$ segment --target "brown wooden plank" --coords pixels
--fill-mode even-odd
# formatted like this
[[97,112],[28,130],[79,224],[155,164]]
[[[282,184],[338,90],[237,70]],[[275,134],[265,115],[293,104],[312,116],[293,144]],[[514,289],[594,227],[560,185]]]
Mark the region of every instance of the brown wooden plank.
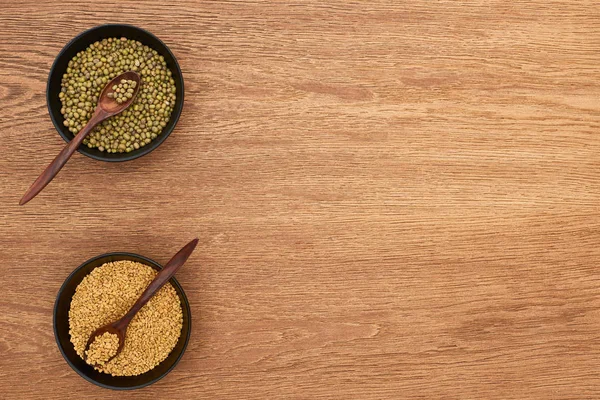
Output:
[[[590,399],[600,398],[600,271],[600,206],[600,6],[594,0],[469,1],[220,1],[134,2],[0,1],[0,258],[4,280],[0,296],[0,398],[215,399]],[[158,150],[136,161],[120,164],[98,163],[77,153],[55,180],[25,208],[16,205],[23,193],[64,144],[50,123],[45,104],[45,81],[53,59],[65,43],[84,29],[106,22],[127,22],[150,30],[166,42],[178,58],[185,75],[186,103],[178,128]],[[165,263],[178,248],[197,235],[201,240],[195,255],[177,275],[192,303],[194,335],[181,364],[159,384],[125,394],[99,389],[78,377],[62,359],[51,332],[54,296],[67,275],[84,260],[106,251],[133,251]]]

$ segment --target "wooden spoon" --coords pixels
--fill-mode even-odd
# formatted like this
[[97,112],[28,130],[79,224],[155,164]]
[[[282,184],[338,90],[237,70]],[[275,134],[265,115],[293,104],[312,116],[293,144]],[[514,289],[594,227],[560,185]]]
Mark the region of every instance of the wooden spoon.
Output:
[[[114,78],[105,86],[100,95],[98,103],[93,115],[85,126],[81,130],[64,148],[30,187],[19,202],[20,205],[24,205],[39,193],[58,173],[94,127],[103,121],[122,112],[131,105],[139,92],[141,80],[140,76],[134,71],[128,71]],[[119,104],[112,98],[108,97],[109,89],[123,79],[132,80],[137,83],[132,96],[126,102]]]
[[124,345],[126,331],[129,324],[133,318],[137,313],[152,297],[176,272],[187,260],[197,245],[198,239],[196,238],[183,247],[166,265],[156,276],[139,298],[124,316],[120,319],[99,328],[91,335],[86,345],[84,352],[85,357],[87,358],[86,353],[96,337],[101,335],[107,332],[118,336],[119,341],[119,345],[116,353],[104,362],[107,363],[120,353]]

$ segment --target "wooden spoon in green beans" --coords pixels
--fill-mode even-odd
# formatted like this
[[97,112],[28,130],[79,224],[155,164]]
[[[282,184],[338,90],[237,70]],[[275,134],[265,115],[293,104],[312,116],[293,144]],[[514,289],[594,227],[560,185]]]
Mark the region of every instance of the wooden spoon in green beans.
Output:
[[112,79],[104,88],[101,93],[95,110],[89,121],[69,143],[64,148],[36,180],[26,192],[18,204],[24,205],[39,193],[58,173],[96,125],[109,118],[120,113],[129,107],[133,102],[140,89],[141,83],[141,78],[135,71],[128,71]]

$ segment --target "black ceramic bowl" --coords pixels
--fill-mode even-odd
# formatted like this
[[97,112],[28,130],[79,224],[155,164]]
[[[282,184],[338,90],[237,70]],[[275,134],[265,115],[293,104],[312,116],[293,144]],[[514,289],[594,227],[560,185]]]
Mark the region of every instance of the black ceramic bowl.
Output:
[[70,341],[68,316],[71,300],[76,288],[86,275],[95,268],[107,262],[122,260],[136,261],[147,265],[157,270],[163,268],[159,264],[152,260],[142,256],[130,253],[109,253],[92,258],[74,270],[64,282],[58,293],[54,309],[53,321],[55,338],[60,351],[67,362],[78,374],[88,381],[105,388],[120,390],[138,389],[156,382],[165,376],[174,368],[181,358],[187,346],[191,331],[191,313],[188,300],[182,288],[174,277],[169,281],[175,289],[180,299],[183,315],[183,323],[181,335],[175,347],[166,359],[153,369],[141,375],[129,377],[116,377],[96,371],[79,357]]
[[131,25],[117,24],[109,24],[95,27],[80,34],[72,40],[60,51],[51,68],[48,79],[46,94],[49,113],[54,126],[65,141],[69,142],[74,136],[63,123],[64,119],[60,112],[61,104],[58,96],[61,89],[61,81],[69,62],[78,52],[83,50],[96,41],[111,37],[125,37],[139,41],[153,49],[163,56],[175,82],[177,94],[175,105],[169,121],[158,137],[139,149],[126,153],[106,153],[94,148],[91,149],[83,145],[79,147],[78,152],[97,160],[108,161],[126,161],[134,159],[149,153],[159,146],[170,134],[174,128],[180,116],[183,107],[184,97],[184,86],[182,73],[175,57],[166,45],[159,39],[148,31]]

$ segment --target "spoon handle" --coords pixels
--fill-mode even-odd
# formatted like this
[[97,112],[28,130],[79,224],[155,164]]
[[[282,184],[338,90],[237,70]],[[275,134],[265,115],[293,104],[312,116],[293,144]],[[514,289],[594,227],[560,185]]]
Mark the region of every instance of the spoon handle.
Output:
[[23,196],[19,203],[20,205],[24,205],[37,195],[58,173],[63,167],[72,155],[81,144],[85,138],[94,127],[108,117],[108,114],[98,106],[93,115],[85,126],[81,130],[63,149],[35,181]]
[[124,331],[137,312],[141,309],[164,284],[168,281],[187,260],[194,250],[198,242],[197,238],[187,244],[177,253],[173,257],[166,265],[156,276],[139,298],[125,315],[113,325],[116,329]]

